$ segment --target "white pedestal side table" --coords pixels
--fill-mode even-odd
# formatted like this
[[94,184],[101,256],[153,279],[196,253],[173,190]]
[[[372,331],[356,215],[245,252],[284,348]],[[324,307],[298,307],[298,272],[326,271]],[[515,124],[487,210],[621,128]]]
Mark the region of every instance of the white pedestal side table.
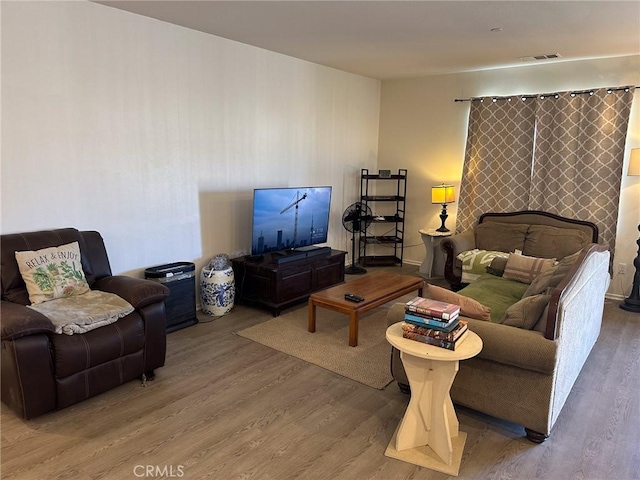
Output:
[[443,238],[452,235],[452,232],[439,232],[434,229],[422,229],[418,231],[420,232],[424,245],[425,245],[426,255],[424,260],[419,268],[419,273],[426,278],[433,278],[434,276],[433,269],[436,252],[439,248],[440,242]]
[[406,371],[411,390],[411,397],[408,407],[385,452],[387,456],[452,475],[458,474],[467,433],[459,431],[459,424],[449,393],[459,366],[459,361],[470,358],[478,354],[482,348],[482,341],[478,335],[471,331],[455,351],[422,343],[418,341],[402,338],[401,322],[387,328],[386,339],[400,351],[401,358]]

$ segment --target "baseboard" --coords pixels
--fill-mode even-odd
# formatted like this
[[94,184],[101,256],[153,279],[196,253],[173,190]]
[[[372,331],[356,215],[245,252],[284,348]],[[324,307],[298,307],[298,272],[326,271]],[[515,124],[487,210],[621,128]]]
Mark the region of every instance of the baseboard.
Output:
[[618,301],[624,301],[626,297],[622,295],[609,293],[606,293],[605,296],[606,299]]
[[403,259],[403,263],[406,264],[415,266],[419,266],[423,263],[419,261]]

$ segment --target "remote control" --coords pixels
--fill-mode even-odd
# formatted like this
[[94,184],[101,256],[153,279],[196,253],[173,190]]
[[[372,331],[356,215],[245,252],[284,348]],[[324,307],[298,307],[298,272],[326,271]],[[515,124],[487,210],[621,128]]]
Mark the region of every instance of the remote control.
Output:
[[345,295],[345,299],[351,301],[356,302],[360,302],[364,300],[364,298],[360,296],[353,294],[348,293],[346,294]]

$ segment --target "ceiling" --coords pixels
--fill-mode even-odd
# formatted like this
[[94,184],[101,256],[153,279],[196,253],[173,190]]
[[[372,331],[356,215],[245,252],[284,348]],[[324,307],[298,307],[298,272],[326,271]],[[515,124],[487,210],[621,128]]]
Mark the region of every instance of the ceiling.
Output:
[[[487,69],[535,63],[634,55],[640,54],[640,1],[631,1],[404,1],[315,1],[311,0],[289,1],[191,1],[151,0],[95,1],[102,4],[352,73],[383,80]],[[559,53],[560,59],[532,60],[531,56]]]

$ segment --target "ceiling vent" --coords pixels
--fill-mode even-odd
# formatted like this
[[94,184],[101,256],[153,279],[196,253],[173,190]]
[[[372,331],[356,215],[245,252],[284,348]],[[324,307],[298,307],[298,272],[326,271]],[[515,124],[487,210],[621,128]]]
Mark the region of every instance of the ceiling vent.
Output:
[[554,53],[550,54],[543,54],[530,56],[520,57],[521,62],[522,61],[537,61],[553,59],[561,58],[561,55],[557,53]]

